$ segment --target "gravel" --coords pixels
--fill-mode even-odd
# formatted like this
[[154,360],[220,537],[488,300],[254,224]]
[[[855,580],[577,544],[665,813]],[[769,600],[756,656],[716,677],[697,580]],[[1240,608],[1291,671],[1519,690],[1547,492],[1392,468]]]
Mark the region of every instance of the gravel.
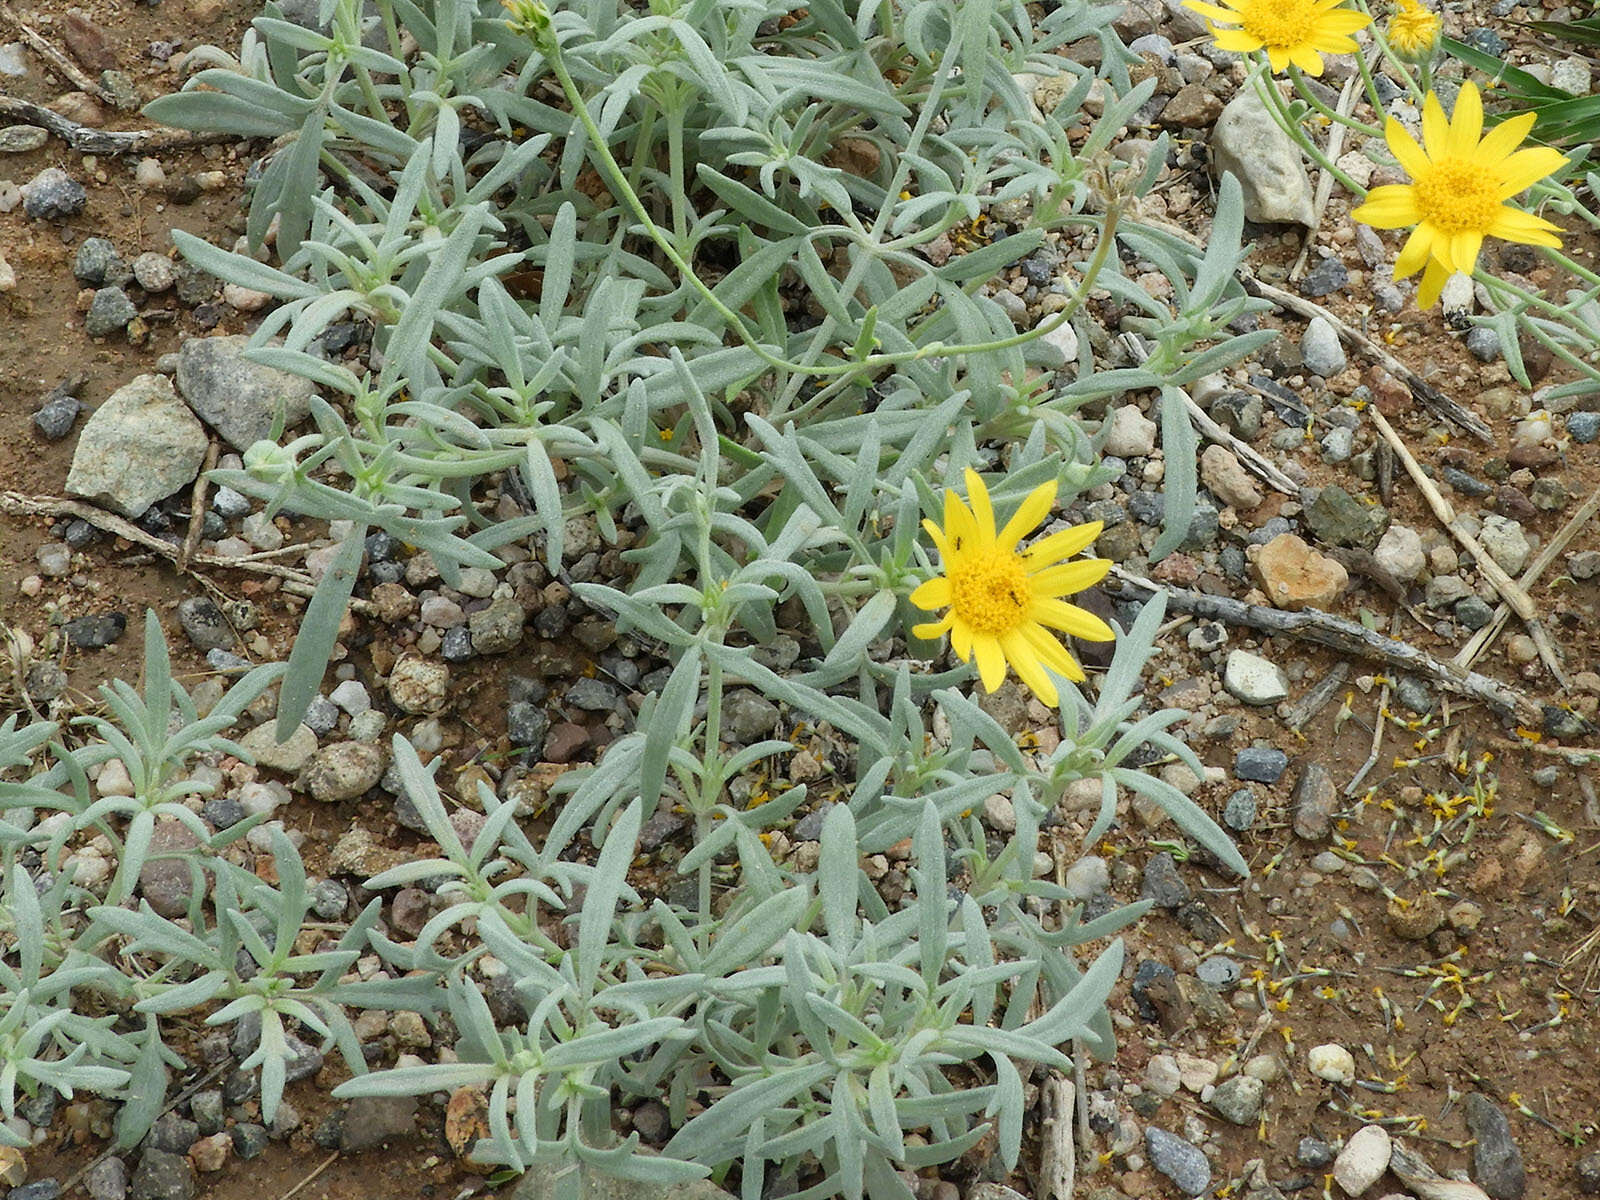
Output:
[[1239,751],[1236,757],[1234,772],[1237,778],[1271,785],[1276,783],[1286,770],[1289,756],[1283,751],[1276,748],[1248,747]]
[[1210,1186],[1212,1171],[1204,1153],[1190,1142],[1159,1128],[1152,1126],[1145,1130],[1146,1149],[1152,1166],[1170,1179],[1179,1192],[1187,1196],[1199,1196]]

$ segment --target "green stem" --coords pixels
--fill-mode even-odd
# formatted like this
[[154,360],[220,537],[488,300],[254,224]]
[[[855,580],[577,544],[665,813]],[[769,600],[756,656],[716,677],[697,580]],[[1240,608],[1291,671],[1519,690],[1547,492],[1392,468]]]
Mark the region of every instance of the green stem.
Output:
[[1258,69],[1254,76],[1255,87],[1279,125],[1313,161],[1329,173],[1356,197],[1365,198],[1367,191],[1333,163],[1305,133],[1300,124],[1292,119],[1273,82]]
[[1291,64],[1289,70],[1290,77],[1297,93],[1319,114],[1330,120],[1369,137],[1381,139],[1383,135],[1383,130],[1356,120],[1330,107],[1316,96],[1299,68]]

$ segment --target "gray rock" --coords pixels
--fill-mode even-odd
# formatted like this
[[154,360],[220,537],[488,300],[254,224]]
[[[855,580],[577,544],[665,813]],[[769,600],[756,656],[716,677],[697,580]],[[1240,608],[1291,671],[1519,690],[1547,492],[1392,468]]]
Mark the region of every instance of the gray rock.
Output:
[[32,219],[59,219],[78,215],[86,205],[87,195],[84,187],[60,168],[50,167],[41,171],[21,188],[24,212]]
[[295,727],[286,740],[278,742],[275,720],[270,720],[252,728],[239,739],[239,744],[258,767],[293,774],[304,768],[318,748],[316,734],[303,723]]
[[1248,789],[1239,789],[1230,796],[1224,807],[1222,818],[1225,825],[1232,830],[1240,833],[1248,831],[1253,824],[1257,814],[1257,803],[1253,792]]
[[587,711],[608,712],[615,709],[620,698],[620,693],[615,686],[602,680],[594,678],[581,678],[573,683],[564,694],[565,701],[573,706]]
[[1579,1191],[1588,1195],[1600,1194],[1600,1150],[1586,1155],[1575,1164],[1575,1173]]
[[100,287],[108,284],[120,286],[126,284],[132,277],[132,273],[111,241],[102,237],[89,237],[81,244],[74,260],[73,274],[81,282]]
[[1600,551],[1588,550],[1571,553],[1568,557],[1567,562],[1568,571],[1575,580],[1588,581],[1600,575]]
[[1426,685],[1419,679],[1413,676],[1400,676],[1396,683],[1394,695],[1397,703],[1406,710],[1418,715],[1426,715],[1434,710],[1434,698]]
[[1249,220],[1261,223],[1296,223],[1312,228],[1316,222],[1311,184],[1297,148],[1252,88],[1242,88],[1219,117],[1212,132],[1210,149],[1217,174],[1232,173],[1241,185],[1244,215]]
[[69,395],[54,395],[48,399],[34,415],[33,419],[35,426],[44,437],[52,441],[60,440],[69,434],[84,406],[80,401]]
[[517,702],[507,708],[507,732],[512,744],[536,756],[541,752],[551,724],[549,715],[538,705],[528,702]]
[[516,648],[522,639],[525,616],[523,608],[511,597],[495,598],[485,609],[469,614],[467,626],[473,651],[478,654],[493,654],[504,653]]
[[1445,467],[1441,473],[1443,480],[1455,491],[1470,498],[1480,498],[1491,493],[1493,487],[1457,468]]
[[1304,840],[1319,840],[1327,836],[1331,828],[1332,817],[1338,806],[1338,794],[1330,772],[1319,763],[1311,762],[1305,765],[1291,795],[1292,821],[1295,834]]
[[10,1189],[5,1200],[59,1200],[63,1193],[60,1182],[53,1178],[46,1178],[28,1183],[22,1186]]
[[344,1115],[338,1148],[343,1152],[352,1153],[381,1146],[389,1142],[411,1138],[415,1133],[417,1102],[414,1096],[387,1096],[383,1097],[360,1097],[352,1101]]
[[1321,1139],[1313,1136],[1306,1136],[1299,1141],[1296,1153],[1296,1160],[1299,1165],[1317,1170],[1326,1169],[1334,1160],[1335,1154],[1331,1145]]
[[235,448],[242,451],[269,434],[276,414],[282,409],[286,429],[306,419],[315,385],[308,380],[243,359],[250,340],[247,334],[189,339],[180,347],[176,375],[177,389],[194,412]]
[[1144,869],[1140,898],[1152,900],[1158,908],[1176,909],[1191,899],[1191,891],[1178,874],[1176,863],[1170,853],[1163,852],[1150,857]]
[[236,640],[232,630],[221,610],[212,599],[206,596],[191,596],[181,602],[178,609],[178,618],[181,627],[192,643],[202,651],[217,649],[232,649]]
[[[235,1153],[240,1159],[247,1160],[258,1157],[265,1151],[269,1138],[268,1130],[258,1124],[245,1122],[233,1126],[229,1131]],[[285,1106],[280,1106],[280,1117]]]
[[177,1154],[185,1153],[201,1134],[198,1122],[183,1117],[175,1112],[168,1112],[157,1118],[148,1133],[144,1143],[146,1147]]
[[139,254],[132,265],[132,276],[142,289],[151,294],[161,293],[171,289],[176,281],[176,273],[171,260],[164,255],[153,252]]
[[1350,281],[1348,271],[1337,258],[1324,258],[1301,279],[1299,287],[1304,296],[1316,298],[1342,291]]
[[201,1136],[208,1136],[221,1130],[225,1123],[225,1106],[220,1089],[207,1089],[197,1093],[191,1100],[190,1106],[191,1115],[197,1126]]
[[246,818],[246,813],[242,805],[236,798],[229,796],[218,796],[207,800],[201,810],[201,816],[215,828],[219,830],[230,828]]
[[1245,1126],[1254,1124],[1260,1112],[1266,1089],[1265,1082],[1252,1076],[1242,1074],[1231,1077],[1216,1087],[1210,1102],[1214,1111],[1234,1125]]
[[339,880],[323,879],[316,882],[311,888],[310,895],[312,910],[325,920],[333,920],[343,915],[348,904],[349,896],[345,887]]
[[126,1200],[129,1184],[128,1168],[122,1158],[113,1156],[96,1162],[84,1175],[83,1184],[91,1200]]
[[319,738],[333,731],[337,726],[340,714],[338,707],[325,697],[319,695],[313,697],[302,720],[303,725]]
[[1329,486],[1320,489],[1316,498],[1305,510],[1305,520],[1318,539],[1327,544],[1371,550],[1378,544],[1389,524],[1389,513],[1383,506],[1364,504],[1341,487]]
[[66,490],[132,518],[142,515],[151,505],[192,482],[200,470],[209,442],[202,425],[178,398],[169,380],[160,375],[141,375],[119,389],[92,414],[81,431],[66,483]]
[[723,718],[730,735],[741,744],[753,743],[771,735],[779,719],[779,711],[776,705],[757,692],[747,689],[738,689],[728,694],[723,701]]
[[67,622],[63,628],[70,643],[79,649],[100,649],[111,645],[120,639],[126,628],[126,616],[118,611],[106,614],[80,617]]
[[376,785],[383,773],[384,757],[380,747],[364,742],[353,741],[335,744],[318,750],[306,764],[300,780],[301,786],[314,800],[332,802],[354,799]]
[[1210,1185],[1212,1172],[1208,1161],[1201,1150],[1187,1141],[1151,1125],[1145,1132],[1146,1149],[1152,1165],[1171,1180],[1180,1192],[1188,1196],[1200,1196]]
[[1354,431],[1340,425],[1328,431],[1321,440],[1321,452],[1324,460],[1330,463],[1339,463],[1347,461],[1352,456],[1354,437]]
[[194,1200],[197,1190],[195,1173],[186,1156],[155,1149],[144,1150],[133,1177],[129,1193],[130,1200]]
[[1245,703],[1255,705],[1270,705],[1284,699],[1288,694],[1287,678],[1281,668],[1261,656],[1239,649],[1229,652],[1224,672],[1224,687],[1231,695]]
[[84,320],[84,330],[91,337],[105,337],[125,327],[137,317],[137,308],[120,286],[105,286],[96,291]]
[[1281,749],[1248,747],[1239,751],[1236,757],[1235,774],[1237,778],[1269,784],[1277,783],[1287,766],[1287,755]]
[[[26,125],[16,125],[0,129],[0,153],[13,154],[29,153],[41,148],[48,142],[49,134],[47,130],[38,126]],[[9,44],[0,48],[0,57],[9,62],[9,52],[14,44]],[[9,70],[0,72],[10,74]]]
[[1567,415],[1565,422],[1565,430],[1573,440],[1583,444],[1591,444],[1600,438],[1600,412],[1574,412]]
[[1532,549],[1519,522],[1496,514],[1484,516],[1479,541],[1498,565],[1514,577],[1520,573],[1531,555]]
[[1501,346],[1499,336],[1492,328],[1477,326],[1468,331],[1465,340],[1467,350],[1480,362],[1489,363],[1501,356]]
[[1527,1184],[1521,1155],[1512,1138],[1508,1120],[1504,1113],[1491,1099],[1474,1091],[1465,1098],[1465,1117],[1468,1128],[1475,1140],[1473,1151],[1473,1178],[1493,1200],[1521,1200]]
[[157,822],[151,835],[149,855],[139,874],[139,890],[152,907],[161,917],[176,918],[185,914],[196,890],[196,877],[191,870],[189,853],[200,845],[200,841],[193,831],[175,819],[163,818]]
[[464,624],[446,630],[441,640],[440,655],[448,662],[459,663],[470,659],[474,652],[470,633]]
[[1213,955],[1201,961],[1196,969],[1196,976],[1201,982],[1218,989],[1233,987],[1241,977],[1241,969],[1239,963],[1224,955]]
[[1583,738],[1594,731],[1594,726],[1578,713],[1559,705],[1546,704],[1541,707],[1542,716],[1541,727],[1546,736],[1566,741]]
[[253,505],[249,499],[233,489],[226,486],[219,486],[212,495],[211,504],[212,511],[225,520],[234,520],[247,515],[253,511]]
[[1458,601],[1453,609],[1455,618],[1464,628],[1474,631],[1478,630],[1489,624],[1493,620],[1494,610],[1490,605],[1475,594]]
[[63,694],[68,681],[64,671],[52,661],[35,662],[29,669],[25,678],[25,686],[28,696],[38,704],[46,704]]

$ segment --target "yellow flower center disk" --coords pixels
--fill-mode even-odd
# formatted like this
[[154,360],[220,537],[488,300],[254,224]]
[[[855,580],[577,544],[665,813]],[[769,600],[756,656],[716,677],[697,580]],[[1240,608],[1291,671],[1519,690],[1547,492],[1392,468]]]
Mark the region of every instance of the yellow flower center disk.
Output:
[[1311,0],[1248,0],[1236,6],[1243,31],[1267,46],[1291,46],[1310,42],[1315,38],[1318,12]]
[[1423,220],[1445,233],[1470,231],[1487,232],[1494,224],[1501,206],[1498,176],[1487,167],[1456,157],[1444,157],[1434,162],[1429,171],[1413,182],[1413,193],[1417,209]]
[[1014,553],[997,548],[976,554],[950,567],[951,604],[956,616],[968,624],[977,635],[1002,636],[1022,623],[1031,599],[1031,592],[1022,559]]

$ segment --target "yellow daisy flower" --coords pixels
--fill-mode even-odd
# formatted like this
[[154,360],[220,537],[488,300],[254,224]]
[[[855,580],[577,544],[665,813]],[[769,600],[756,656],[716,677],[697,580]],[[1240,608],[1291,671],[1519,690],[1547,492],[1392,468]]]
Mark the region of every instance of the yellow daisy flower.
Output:
[[1340,7],[1341,0],[1223,0],[1227,7],[1195,0],[1184,0],[1184,6],[1208,18],[1215,44],[1224,49],[1244,53],[1265,49],[1273,72],[1284,72],[1292,62],[1308,75],[1321,76],[1323,69],[1322,54],[1354,53],[1358,46],[1350,35],[1372,23],[1369,15]]
[[1437,48],[1442,26],[1440,16],[1415,0],[1398,0],[1398,7],[1388,23],[1386,34],[1390,47],[1403,58],[1417,63],[1431,57]]
[[1447,121],[1435,93],[1427,94],[1422,115],[1422,147],[1394,118],[1387,121],[1385,135],[1389,149],[1413,180],[1410,184],[1378,186],[1369,193],[1366,202],[1351,212],[1353,218],[1383,230],[1416,226],[1396,259],[1394,277],[1398,280],[1424,270],[1417,297],[1421,308],[1431,308],[1453,271],[1471,275],[1486,235],[1514,242],[1559,247],[1558,226],[1506,203],[1509,199],[1562,166],[1564,155],[1550,147],[1516,148],[1531,130],[1536,116],[1529,112],[1506,120],[1482,137],[1483,112],[1479,89],[1469,81],[1461,87],[1452,118]]
[[981,478],[969,468],[964,475],[972,508],[947,489],[943,529],[927,519],[922,523],[939,550],[946,574],[923,582],[911,593],[911,601],[923,610],[950,609],[940,621],[914,626],[915,636],[932,639],[949,633],[953,650],[964,661],[976,660],[985,690],[994,692],[1004,679],[1008,662],[1022,680],[1047,706],[1058,704],[1058,691],[1046,668],[1072,681],[1085,680],[1084,672],[1050,630],[1093,641],[1110,641],[1116,635],[1100,617],[1060,599],[1098,583],[1110,569],[1110,560],[1097,559],[1063,562],[1087,547],[1100,533],[1103,522],[1084,524],[1049,535],[1026,550],[1018,550],[1020,539],[1051,512],[1058,487],[1054,481],[1035,487],[997,535],[991,500]]

